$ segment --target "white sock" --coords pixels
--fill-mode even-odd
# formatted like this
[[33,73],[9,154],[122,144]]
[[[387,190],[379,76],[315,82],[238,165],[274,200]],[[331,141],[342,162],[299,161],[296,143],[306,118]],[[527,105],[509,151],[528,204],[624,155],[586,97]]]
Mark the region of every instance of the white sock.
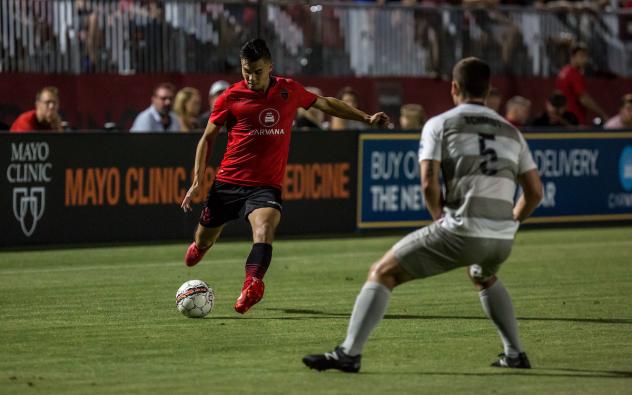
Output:
[[347,337],[341,346],[344,352],[349,355],[354,356],[361,354],[365,344],[370,334],[377,325],[382,319],[385,313],[391,293],[389,289],[383,285],[375,282],[366,282],[357,297],[350,320],[347,333]]
[[516,357],[522,350],[518,334],[517,324],[511,299],[509,294],[501,281],[498,278],[495,283],[490,287],[478,293],[484,311],[488,318],[492,320],[496,327],[503,343],[505,355],[509,357]]

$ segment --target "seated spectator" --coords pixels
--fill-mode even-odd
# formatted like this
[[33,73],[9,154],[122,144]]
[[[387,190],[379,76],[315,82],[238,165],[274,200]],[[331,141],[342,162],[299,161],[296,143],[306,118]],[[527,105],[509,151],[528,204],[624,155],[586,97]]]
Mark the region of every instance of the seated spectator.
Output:
[[549,97],[545,105],[545,111],[540,116],[533,120],[532,126],[543,127],[561,126],[564,127],[578,125],[578,119],[572,112],[567,111],[566,102],[566,98],[562,92],[556,90]]
[[605,125],[605,129],[632,129],[632,94],[627,94],[623,96],[621,106],[618,114],[614,117],[609,120]]
[[406,104],[400,107],[400,116],[399,121],[400,125],[400,129],[405,130],[421,130],[426,121],[426,115],[424,109],[421,105],[417,104]]
[[[343,118],[332,117],[331,124],[331,130],[363,130],[368,128],[369,126],[359,121],[342,119]],[[350,106],[356,108],[358,107],[358,95],[351,87],[347,86],[340,90],[337,96],[339,100],[341,100]]]
[[[300,130],[308,130],[312,129],[321,130],[326,129],[326,125],[324,122],[324,113],[313,106],[306,110],[300,107],[298,108],[297,113],[295,120],[294,127]],[[319,96],[323,96],[322,92],[319,88],[315,87],[305,87],[306,90]]]
[[[209,110],[203,113],[199,118],[199,123],[202,129],[205,129],[208,123],[215,101],[230,85],[229,83],[223,80],[219,80],[214,82],[211,86],[209,90],[208,98]],[[224,127],[221,129],[225,129]]]
[[137,116],[130,131],[131,132],[176,132],[180,130],[180,125],[177,116],[172,110],[171,112],[175,89],[173,85],[169,83],[161,83],[154,88],[151,100],[151,105]]
[[176,114],[180,123],[180,130],[185,132],[194,131],[198,131],[202,128],[199,123],[199,115],[201,104],[201,97],[199,92],[197,89],[190,87],[185,87],[176,94],[174,107],[174,111]]
[[485,100],[485,105],[493,110],[498,113],[500,113],[500,109],[502,101],[502,96],[500,92],[496,87],[492,86],[491,87]]
[[42,89],[36,94],[35,109],[21,114],[12,125],[9,131],[13,132],[46,131],[62,131],[62,123],[60,115],[58,111],[59,107],[59,101],[58,88],[49,86]]
[[525,126],[529,117],[530,113],[531,102],[527,99],[521,96],[513,96],[506,104],[506,110],[505,117],[513,126],[520,127]]

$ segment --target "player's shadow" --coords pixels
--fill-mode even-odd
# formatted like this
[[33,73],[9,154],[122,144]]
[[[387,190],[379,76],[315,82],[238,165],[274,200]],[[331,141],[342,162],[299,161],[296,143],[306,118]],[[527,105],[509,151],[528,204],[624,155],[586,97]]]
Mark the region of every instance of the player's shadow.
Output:
[[[602,319],[596,318],[577,318],[555,317],[516,317],[520,321],[555,321],[568,322],[587,323],[610,324],[632,324],[632,319],[626,319],[606,318]],[[320,319],[325,318],[349,318],[350,313],[340,313],[326,312],[317,310],[305,309],[277,308],[265,308],[265,310],[282,312],[286,314],[295,315],[304,315],[301,319],[316,318]],[[454,319],[459,320],[488,320],[483,316],[467,316],[445,315],[420,315],[398,314],[385,314],[384,319],[421,320],[450,320]],[[278,319],[295,319],[299,317],[278,317]]]
[[[527,377],[527,376],[546,377],[561,377],[584,378],[597,378],[620,379],[632,379],[632,371],[594,370],[550,367],[535,367],[537,368],[527,370],[519,369],[496,369],[496,372],[436,372],[432,371],[426,372],[404,372],[399,370],[391,373],[396,374],[431,376],[504,376],[509,375]],[[363,374],[370,374],[381,375],[389,372],[379,371],[381,372],[372,372],[363,372]]]

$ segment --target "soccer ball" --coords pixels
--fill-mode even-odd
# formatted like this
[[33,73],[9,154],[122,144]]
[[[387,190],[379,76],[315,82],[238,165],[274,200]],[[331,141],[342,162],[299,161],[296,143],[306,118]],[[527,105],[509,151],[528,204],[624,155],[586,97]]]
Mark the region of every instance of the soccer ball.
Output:
[[180,286],[176,295],[176,305],[178,310],[187,317],[194,318],[201,318],[207,315],[212,309],[214,305],[214,293],[213,289],[209,287],[207,283],[201,280],[189,280]]

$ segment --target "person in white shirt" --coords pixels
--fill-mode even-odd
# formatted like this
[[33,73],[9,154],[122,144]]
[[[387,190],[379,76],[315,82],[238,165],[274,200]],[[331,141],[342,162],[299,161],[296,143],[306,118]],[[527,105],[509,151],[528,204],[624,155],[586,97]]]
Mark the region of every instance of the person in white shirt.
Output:
[[154,88],[150,107],[138,114],[129,132],[177,132],[181,130],[181,126],[176,115],[172,110],[175,92],[175,87],[169,83],[161,83]]

